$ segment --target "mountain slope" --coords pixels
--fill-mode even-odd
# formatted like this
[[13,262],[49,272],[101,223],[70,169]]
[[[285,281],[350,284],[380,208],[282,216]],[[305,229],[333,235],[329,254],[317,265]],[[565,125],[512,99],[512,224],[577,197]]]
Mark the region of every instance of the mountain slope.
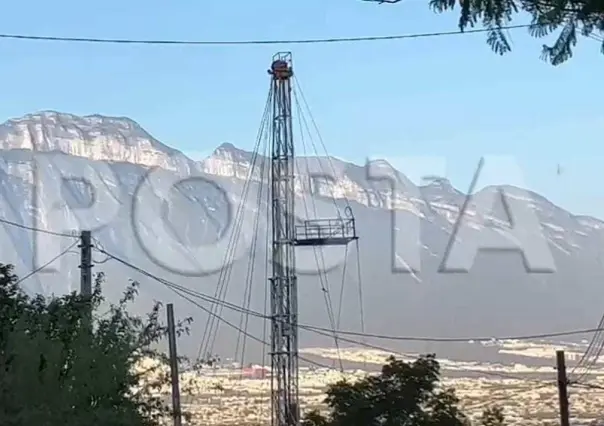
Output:
[[[250,259],[253,251],[254,267],[250,308],[263,313],[266,288],[267,216],[267,160],[224,143],[210,157],[198,163],[156,140],[132,120],[94,115],[84,117],[45,111],[7,122],[0,126],[0,177],[2,181],[2,218],[19,224],[61,232],[90,227],[98,243],[112,254],[158,276],[211,295],[219,295],[220,269],[229,252],[231,235],[239,233],[233,219],[243,199],[247,201],[240,232],[248,241],[239,243],[226,295],[228,301],[245,306]],[[602,285],[601,246],[604,223],[594,218],[573,215],[538,195],[510,187],[482,189],[478,197],[503,189],[506,201],[532,207],[536,213],[557,269],[550,273],[527,273],[517,253],[481,253],[468,273],[443,273],[438,271],[465,197],[444,179],[435,179],[426,186],[416,186],[399,171],[390,171],[399,184],[394,193],[386,182],[369,181],[365,167],[322,156],[297,158],[297,216],[333,217],[350,205],[356,218],[367,330],[380,333],[442,336],[509,334],[593,326],[601,314]],[[328,289],[336,314],[339,310],[343,271],[338,262],[346,253],[337,249],[325,249],[325,263],[335,267],[324,281],[309,273],[318,266],[313,252],[299,252],[301,322],[329,327],[322,286]],[[195,315],[197,324],[185,350],[195,354],[208,317],[200,309],[175,295],[171,290],[112,259],[94,268],[107,273],[106,295],[115,300],[130,278],[141,280],[141,299],[136,309],[143,312],[154,299],[175,302],[180,316]],[[1,260],[15,264],[21,276],[31,270],[32,255],[47,261],[74,242],[72,238],[38,234],[6,224],[0,226]],[[464,239],[486,238],[495,245],[510,241],[505,205],[499,200],[493,210],[484,214],[472,202],[466,211],[469,223]],[[58,271],[33,276],[22,284],[31,292],[62,293],[78,288],[77,255],[69,254],[53,264]],[[340,316],[341,329],[360,329],[356,253],[354,245],[349,248]],[[237,334],[222,325],[214,349],[232,356]],[[302,345],[332,342],[329,338],[302,332]],[[319,172],[337,177],[311,186],[309,176]],[[248,332],[262,337],[262,320],[250,319]],[[234,324],[240,324],[240,314],[223,309],[222,315]],[[413,273],[401,272],[409,265],[422,267]],[[253,179],[248,186],[245,179],[254,163]],[[35,173],[41,184],[34,190]],[[419,241],[412,229],[419,225]],[[180,181],[174,191],[168,184]],[[103,256],[97,253],[94,260],[103,261]],[[250,342],[252,352],[259,347]]]

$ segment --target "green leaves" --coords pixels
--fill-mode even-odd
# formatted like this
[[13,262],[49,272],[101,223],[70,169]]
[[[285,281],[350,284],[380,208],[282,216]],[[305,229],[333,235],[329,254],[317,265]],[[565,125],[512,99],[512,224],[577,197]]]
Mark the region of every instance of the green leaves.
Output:
[[577,42],[577,32],[586,37],[593,38],[601,42],[601,52],[604,53],[604,42],[601,37],[604,32],[604,0],[441,0],[430,0],[430,8],[439,14],[460,7],[459,29],[462,31],[480,24],[488,30],[487,43],[496,53],[503,54],[512,50],[503,28],[512,24],[513,19],[517,18],[519,14],[526,15],[532,19],[528,30],[531,36],[541,38],[558,31],[557,38],[553,44],[543,46],[541,57],[553,65],[559,65],[570,59]]
[[493,406],[495,407],[488,408],[484,411],[481,417],[480,422],[481,426],[505,426],[505,419],[503,413],[503,409],[498,406]]
[[573,21],[569,21],[564,26],[559,36],[554,45],[550,47],[545,45],[543,47],[542,58],[550,61],[552,65],[559,65],[572,57],[572,48],[577,44],[576,25]]
[[304,426],[403,426],[465,426],[467,419],[457,407],[458,401],[454,391],[450,389],[443,389],[440,385],[440,366],[433,355],[427,355],[419,358],[411,364],[391,357],[383,367],[380,375],[366,377],[354,383],[343,381],[328,387],[326,402],[331,413],[326,417],[315,411],[308,414],[304,421]]
[[[91,330],[88,320],[90,304],[95,311],[103,301],[100,290],[103,276],[99,274],[92,297],[88,299],[73,294],[47,301],[42,298],[28,298],[19,288],[11,266],[0,265],[0,423],[4,426],[78,426],[92,424],[99,426],[155,426],[163,418],[170,415],[170,409],[154,390],[169,384],[169,374],[164,374],[165,358],[151,347],[164,337],[167,330],[160,320],[160,304],[156,305],[146,319],[131,316],[126,309],[136,295],[137,283],[131,283],[119,304],[111,307],[108,314],[96,320]],[[136,371],[142,359],[153,358],[159,362],[154,369],[163,371],[149,380],[148,375]]]

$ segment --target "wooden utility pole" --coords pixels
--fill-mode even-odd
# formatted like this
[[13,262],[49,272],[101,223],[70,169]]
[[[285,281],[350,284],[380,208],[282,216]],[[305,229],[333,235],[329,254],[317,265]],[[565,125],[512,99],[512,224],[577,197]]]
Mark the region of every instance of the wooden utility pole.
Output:
[[91,231],[82,231],[80,237],[81,261],[80,268],[81,272],[80,279],[80,295],[85,297],[87,305],[85,315],[83,319],[85,324],[89,331],[92,331],[92,308],[90,299],[92,295],[92,252]]
[[181,408],[180,393],[179,378],[178,363],[176,341],[176,334],[173,304],[167,304],[167,319],[168,325],[169,351],[171,372],[172,392],[172,398],[173,412],[174,426],[182,426],[182,419]]
[[92,254],[91,231],[82,231],[80,236],[81,262],[80,267],[81,271],[80,288],[80,294],[87,297],[92,296]]
[[560,416],[561,426],[569,426],[569,405],[567,388],[568,382],[566,372],[565,358],[565,354],[563,350],[559,350],[556,352],[557,366],[557,376],[559,395]]

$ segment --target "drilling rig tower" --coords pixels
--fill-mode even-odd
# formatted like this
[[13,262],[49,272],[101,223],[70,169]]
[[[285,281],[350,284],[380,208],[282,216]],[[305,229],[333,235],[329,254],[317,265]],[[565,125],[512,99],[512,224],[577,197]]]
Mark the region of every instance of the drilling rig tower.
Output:
[[295,172],[292,109],[292,85],[293,73],[291,53],[279,53],[274,56],[269,73],[271,77],[272,120],[271,125],[271,191],[272,247],[272,275],[270,279],[271,319],[271,426],[298,426],[300,422],[298,379],[298,299],[295,254],[295,246],[345,245],[357,239],[354,219],[349,207],[346,212],[346,218],[306,220],[300,225],[296,225],[294,205],[295,197],[294,186]]

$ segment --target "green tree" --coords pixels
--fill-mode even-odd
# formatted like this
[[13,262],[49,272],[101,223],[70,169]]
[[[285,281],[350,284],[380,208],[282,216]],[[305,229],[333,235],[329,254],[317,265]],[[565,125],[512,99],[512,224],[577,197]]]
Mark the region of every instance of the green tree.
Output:
[[353,383],[342,381],[330,386],[327,390],[326,404],[329,412],[325,417],[317,411],[309,412],[302,421],[304,426],[461,426],[467,425],[468,420],[458,407],[459,401],[453,389],[444,389],[441,385],[440,367],[433,354],[419,357],[414,363],[409,363],[390,357],[379,375],[370,375]]
[[[604,0],[429,0],[430,8],[439,13],[449,11],[459,10],[459,27],[462,31],[480,24],[488,29],[487,42],[496,53],[503,54],[509,52],[511,47],[503,28],[510,25],[530,22],[529,31],[533,37],[541,38],[557,31],[558,37],[552,45],[543,45],[542,57],[554,65],[559,65],[572,57],[573,50],[580,36],[589,37],[601,42],[600,49],[604,54],[604,42],[602,38],[604,31]],[[397,3],[401,0],[367,0],[388,3]],[[519,18],[513,23],[514,18]]]
[[483,426],[505,426],[505,419],[502,407],[497,406],[493,406],[484,410],[480,419],[480,424]]
[[[155,426],[171,412],[159,391],[170,382],[165,357],[151,347],[166,335],[166,328],[160,320],[160,304],[156,304],[146,319],[130,315],[125,308],[136,296],[136,282],[129,286],[120,302],[91,324],[89,320],[90,309],[96,311],[103,301],[100,290],[103,276],[98,274],[94,293],[90,300],[75,294],[49,300],[42,297],[30,298],[21,291],[11,266],[0,265],[0,424],[4,426],[79,426],[84,425],[107,426]],[[143,360],[154,360],[146,372],[137,368]],[[186,323],[179,323],[179,331],[186,331]]]

